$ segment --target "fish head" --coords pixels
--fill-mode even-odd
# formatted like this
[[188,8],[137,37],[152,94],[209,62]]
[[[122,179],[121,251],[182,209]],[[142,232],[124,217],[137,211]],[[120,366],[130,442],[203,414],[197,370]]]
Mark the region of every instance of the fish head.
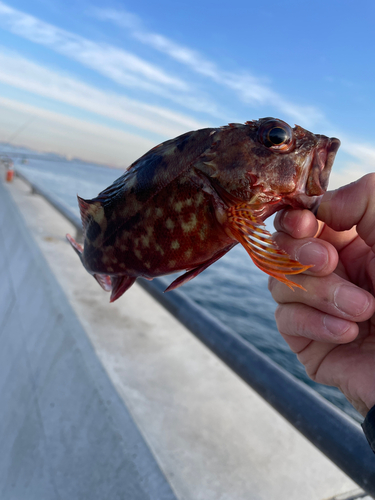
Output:
[[280,119],[266,118],[259,121],[253,135],[254,144],[258,141],[259,145],[251,148],[256,157],[255,174],[256,179],[254,185],[266,199],[270,198],[278,201],[272,211],[278,210],[284,206],[291,206],[295,208],[304,208],[316,212],[322,197],[328,187],[329,178],[333,163],[340,144],[338,139],[315,134],[297,125],[293,128]]
[[[263,220],[273,213],[287,206],[310,209],[315,213],[323,195],[327,189],[331,169],[340,143],[338,139],[315,134],[297,125],[293,128],[280,119],[264,118],[259,120],[248,122],[244,125],[231,125],[223,131],[219,145],[223,151],[221,164],[212,176],[221,187],[235,198],[258,205],[258,214]],[[231,143],[237,146],[230,148]]]
[[[271,235],[264,227],[264,220],[269,216],[287,206],[315,211],[328,186],[329,177],[334,159],[340,144],[338,139],[314,134],[299,126],[291,127],[284,121],[272,118],[267,118],[256,121],[248,122],[244,125],[232,124],[225,128],[217,142],[216,150],[210,151],[206,155],[210,161],[204,164],[209,168],[215,169],[209,177],[220,199],[224,202],[224,207],[217,202],[216,214],[218,220],[229,236],[243,245],[257,267],[291,288],[305,288],[286,277],[306,271],[311,266],[299,263],[276,245]],[[220,147],[221,155],[217,154]]]

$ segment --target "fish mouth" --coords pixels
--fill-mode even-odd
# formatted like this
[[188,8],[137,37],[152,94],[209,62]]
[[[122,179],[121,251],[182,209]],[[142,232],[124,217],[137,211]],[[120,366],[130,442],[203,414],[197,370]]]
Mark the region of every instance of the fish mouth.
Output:
[[316,215],[323,195],[327,190],[330,174],[335,157],[341,143],[339,139],[335,138],[329,138],[325,136],[318,136],[318,142],[312,153],[306,182],[304,188],[295,201],[298,205],[310,210]]
[[312,159],[310,171],[307,179],[305,193],[308,196],[322,196],[326,191],[328,186],[329,178],[333,163],[337,152],[341,144],[339,139],[335,138],[328,138],[324,136],[319,136],[318,143],[314,151],[314,155]]

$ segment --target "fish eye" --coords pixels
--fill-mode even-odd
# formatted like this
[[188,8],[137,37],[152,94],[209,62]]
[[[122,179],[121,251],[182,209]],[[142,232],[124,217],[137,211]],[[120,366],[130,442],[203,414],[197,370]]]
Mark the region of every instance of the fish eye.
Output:
[[284,143],[287,141],[288,137],[286,130],[280,127],[273,127],[268,133],[267,138],[269,142],[273,145],[279,145]]
[[268,148],[278,151],[289,151],[293,141],[293,134],[292,130],[290,126],[284,122],[277,120],[268,120],[260,127],[259,134],[260,141]]

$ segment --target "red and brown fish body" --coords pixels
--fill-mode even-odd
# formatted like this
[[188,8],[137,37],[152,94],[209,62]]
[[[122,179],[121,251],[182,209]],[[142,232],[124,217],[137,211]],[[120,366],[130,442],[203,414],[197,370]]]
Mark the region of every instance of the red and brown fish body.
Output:
[[313,134],[297,126],[293,129],[281,120],[265,119],[213,129],[204,129],[187,133],[154,148],[130,166],[128,170],[109,187],[92,200],[79,199],[85,238],[83,247],[68,236],[69,240],[79,255],[84,266],[111,295],[111,301],[115,300],[131,286],[137,277],[151,278],[184,270],[185,274],[173,282],[167,290],[175,288],[195,277],[239,242],[243,245],[258,267],[291,286],[297,286],[284,275],[300,273],[308,268],[295,261],[276,247],[267,231],[262,228],[264,219],[285,206],[315,209],[327,187],[329,175],[335,155],[340,144],[339,140]]

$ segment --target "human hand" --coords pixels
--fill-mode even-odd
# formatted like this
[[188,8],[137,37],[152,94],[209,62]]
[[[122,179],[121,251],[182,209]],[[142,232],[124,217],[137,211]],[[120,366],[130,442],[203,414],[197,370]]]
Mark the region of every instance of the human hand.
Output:
[[269,279],[269,288],[275,301],[279,304],[275,314],[278,329],[311,378],[319,383],[338,387],[357,410],[364,416],[375,403],[375,213],[375,174],[369,174],[358,181],[335,191],[329,192],[324,196],[317,215],[320,222],[307,210],[285,210],[276,215],[275,226],[278,232],[273,236],[277,244],[302,263],[315,265],[302,274],[294,276],[293,281],[302,285],[306,290],[291,290],[273,278]]

